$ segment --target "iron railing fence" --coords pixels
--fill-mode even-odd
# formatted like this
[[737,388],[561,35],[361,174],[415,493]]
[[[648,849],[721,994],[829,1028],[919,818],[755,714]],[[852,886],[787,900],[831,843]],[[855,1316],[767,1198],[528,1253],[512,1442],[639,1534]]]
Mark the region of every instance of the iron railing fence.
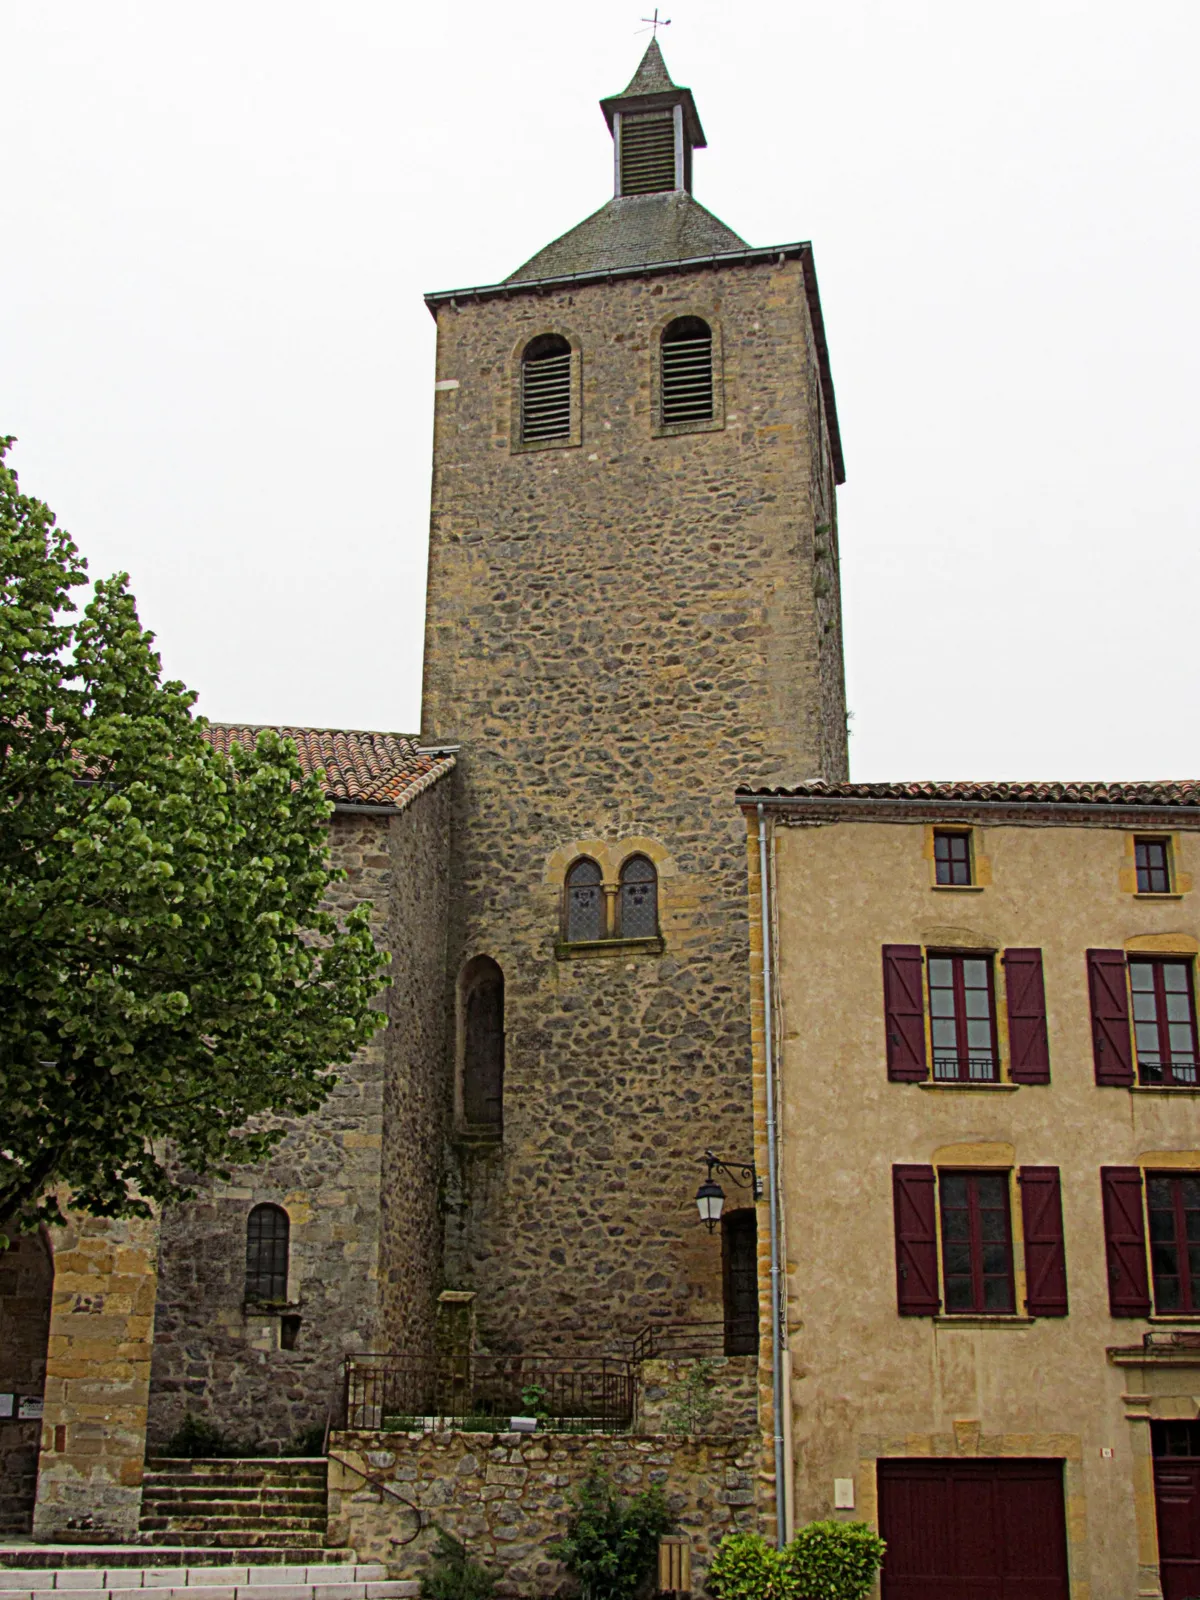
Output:
[[624,1359],[525,1355],[474,1355],[430,1360],[408,1356],[361,1353],[345,1358],[341,1420],[348,1429],[416,1431],[450,1427],[489,1431],[507,1430],[511,1417],[534,1417],[540,1430],[587,1433],[628,1431],[634,1418],[634,1382],[629,1363]]
[[710,1358],[730,1354],[755,1354],[758,1348],[758,1318],[754,1315],[717,1321],[653,1324],[643,1328],[628,1344],[629,1361],[635,1362],[662,1357]]

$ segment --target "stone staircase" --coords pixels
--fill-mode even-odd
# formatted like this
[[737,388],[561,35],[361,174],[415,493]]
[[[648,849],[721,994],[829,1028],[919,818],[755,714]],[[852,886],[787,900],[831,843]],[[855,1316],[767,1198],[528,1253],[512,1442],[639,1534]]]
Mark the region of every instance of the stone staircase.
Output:
[[[419,1593],[418,1582],[389,1582],[384,1565],[355,1563],[352,1552],[340,1551],[341,1562],[320,1561],[309,1565],[262,1564],[232,1564],[221,1559],[227,1552],[205,1551],[202,1558],[217,1557],[216,1564],[189,1566],[142,1565],[137,1557],[162,1558],[179,1552],[129,1547],[72,1547],[65,1549],[32,1545],[0,1546],[0,1600],[67,1600],[67,1592],[72,1600],[404,1600]],[[59,1564],[42,1564],[48,1557]]]
[[323,1458],[216,1459],[152,1458],[147,1461],[143,1484],[139,1539],[160,1546],[195,1546],[252,1550],[265,1547],[285,1552],[289,1561],[303,1564],[303,1554],[324,1548],[327,1523],[327,1461]]

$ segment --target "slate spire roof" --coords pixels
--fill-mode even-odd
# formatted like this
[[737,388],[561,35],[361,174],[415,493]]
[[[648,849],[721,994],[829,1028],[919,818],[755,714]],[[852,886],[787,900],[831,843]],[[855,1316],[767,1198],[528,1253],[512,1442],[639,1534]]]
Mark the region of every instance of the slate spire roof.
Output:
[[677,87],[671,79],[656,37],[650,43],[634,76],[619,98],[658,93],[664,90],[672,90]]

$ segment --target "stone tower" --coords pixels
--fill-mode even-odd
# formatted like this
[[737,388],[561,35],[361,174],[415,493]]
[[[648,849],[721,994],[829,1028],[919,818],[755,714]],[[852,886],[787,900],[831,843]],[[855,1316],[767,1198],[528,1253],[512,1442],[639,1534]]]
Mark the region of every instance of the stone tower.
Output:
[[453,823],[449,1054],[454,1093],[454,1157],[444,1195],[446,1283],[474,1292],[480,1341],[495,1351],[611,1346],[652,1322],[726,1322],[746,1237],[753,1269],[753,1197],[729,1191],[738,1226],[707,1234],[692,1203],[705,1147],[742,1162],[752,1153],[745,833],[733,800],[735,786],[847,775],[835,492],[844,475],[811,246],[752,248],[692,198],[692,153],[706,143],[691,92],[674,84],[653,42],[626,91],[601,103],[614,143],[615,197],[499,284],[427,296],[439,329],[422,740],[461,746]]

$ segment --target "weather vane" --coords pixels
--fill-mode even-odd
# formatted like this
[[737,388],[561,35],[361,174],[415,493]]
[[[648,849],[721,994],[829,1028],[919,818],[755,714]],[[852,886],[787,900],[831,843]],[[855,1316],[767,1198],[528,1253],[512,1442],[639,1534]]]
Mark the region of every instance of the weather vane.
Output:
[[649,26],[637,31],[639,32],[652,31],[655,38],[657,37],[657,28],[669,26],[671,19],[660,19],[658,13],[658,8],[656,7],[652,18],[642,18],[641,20]]

